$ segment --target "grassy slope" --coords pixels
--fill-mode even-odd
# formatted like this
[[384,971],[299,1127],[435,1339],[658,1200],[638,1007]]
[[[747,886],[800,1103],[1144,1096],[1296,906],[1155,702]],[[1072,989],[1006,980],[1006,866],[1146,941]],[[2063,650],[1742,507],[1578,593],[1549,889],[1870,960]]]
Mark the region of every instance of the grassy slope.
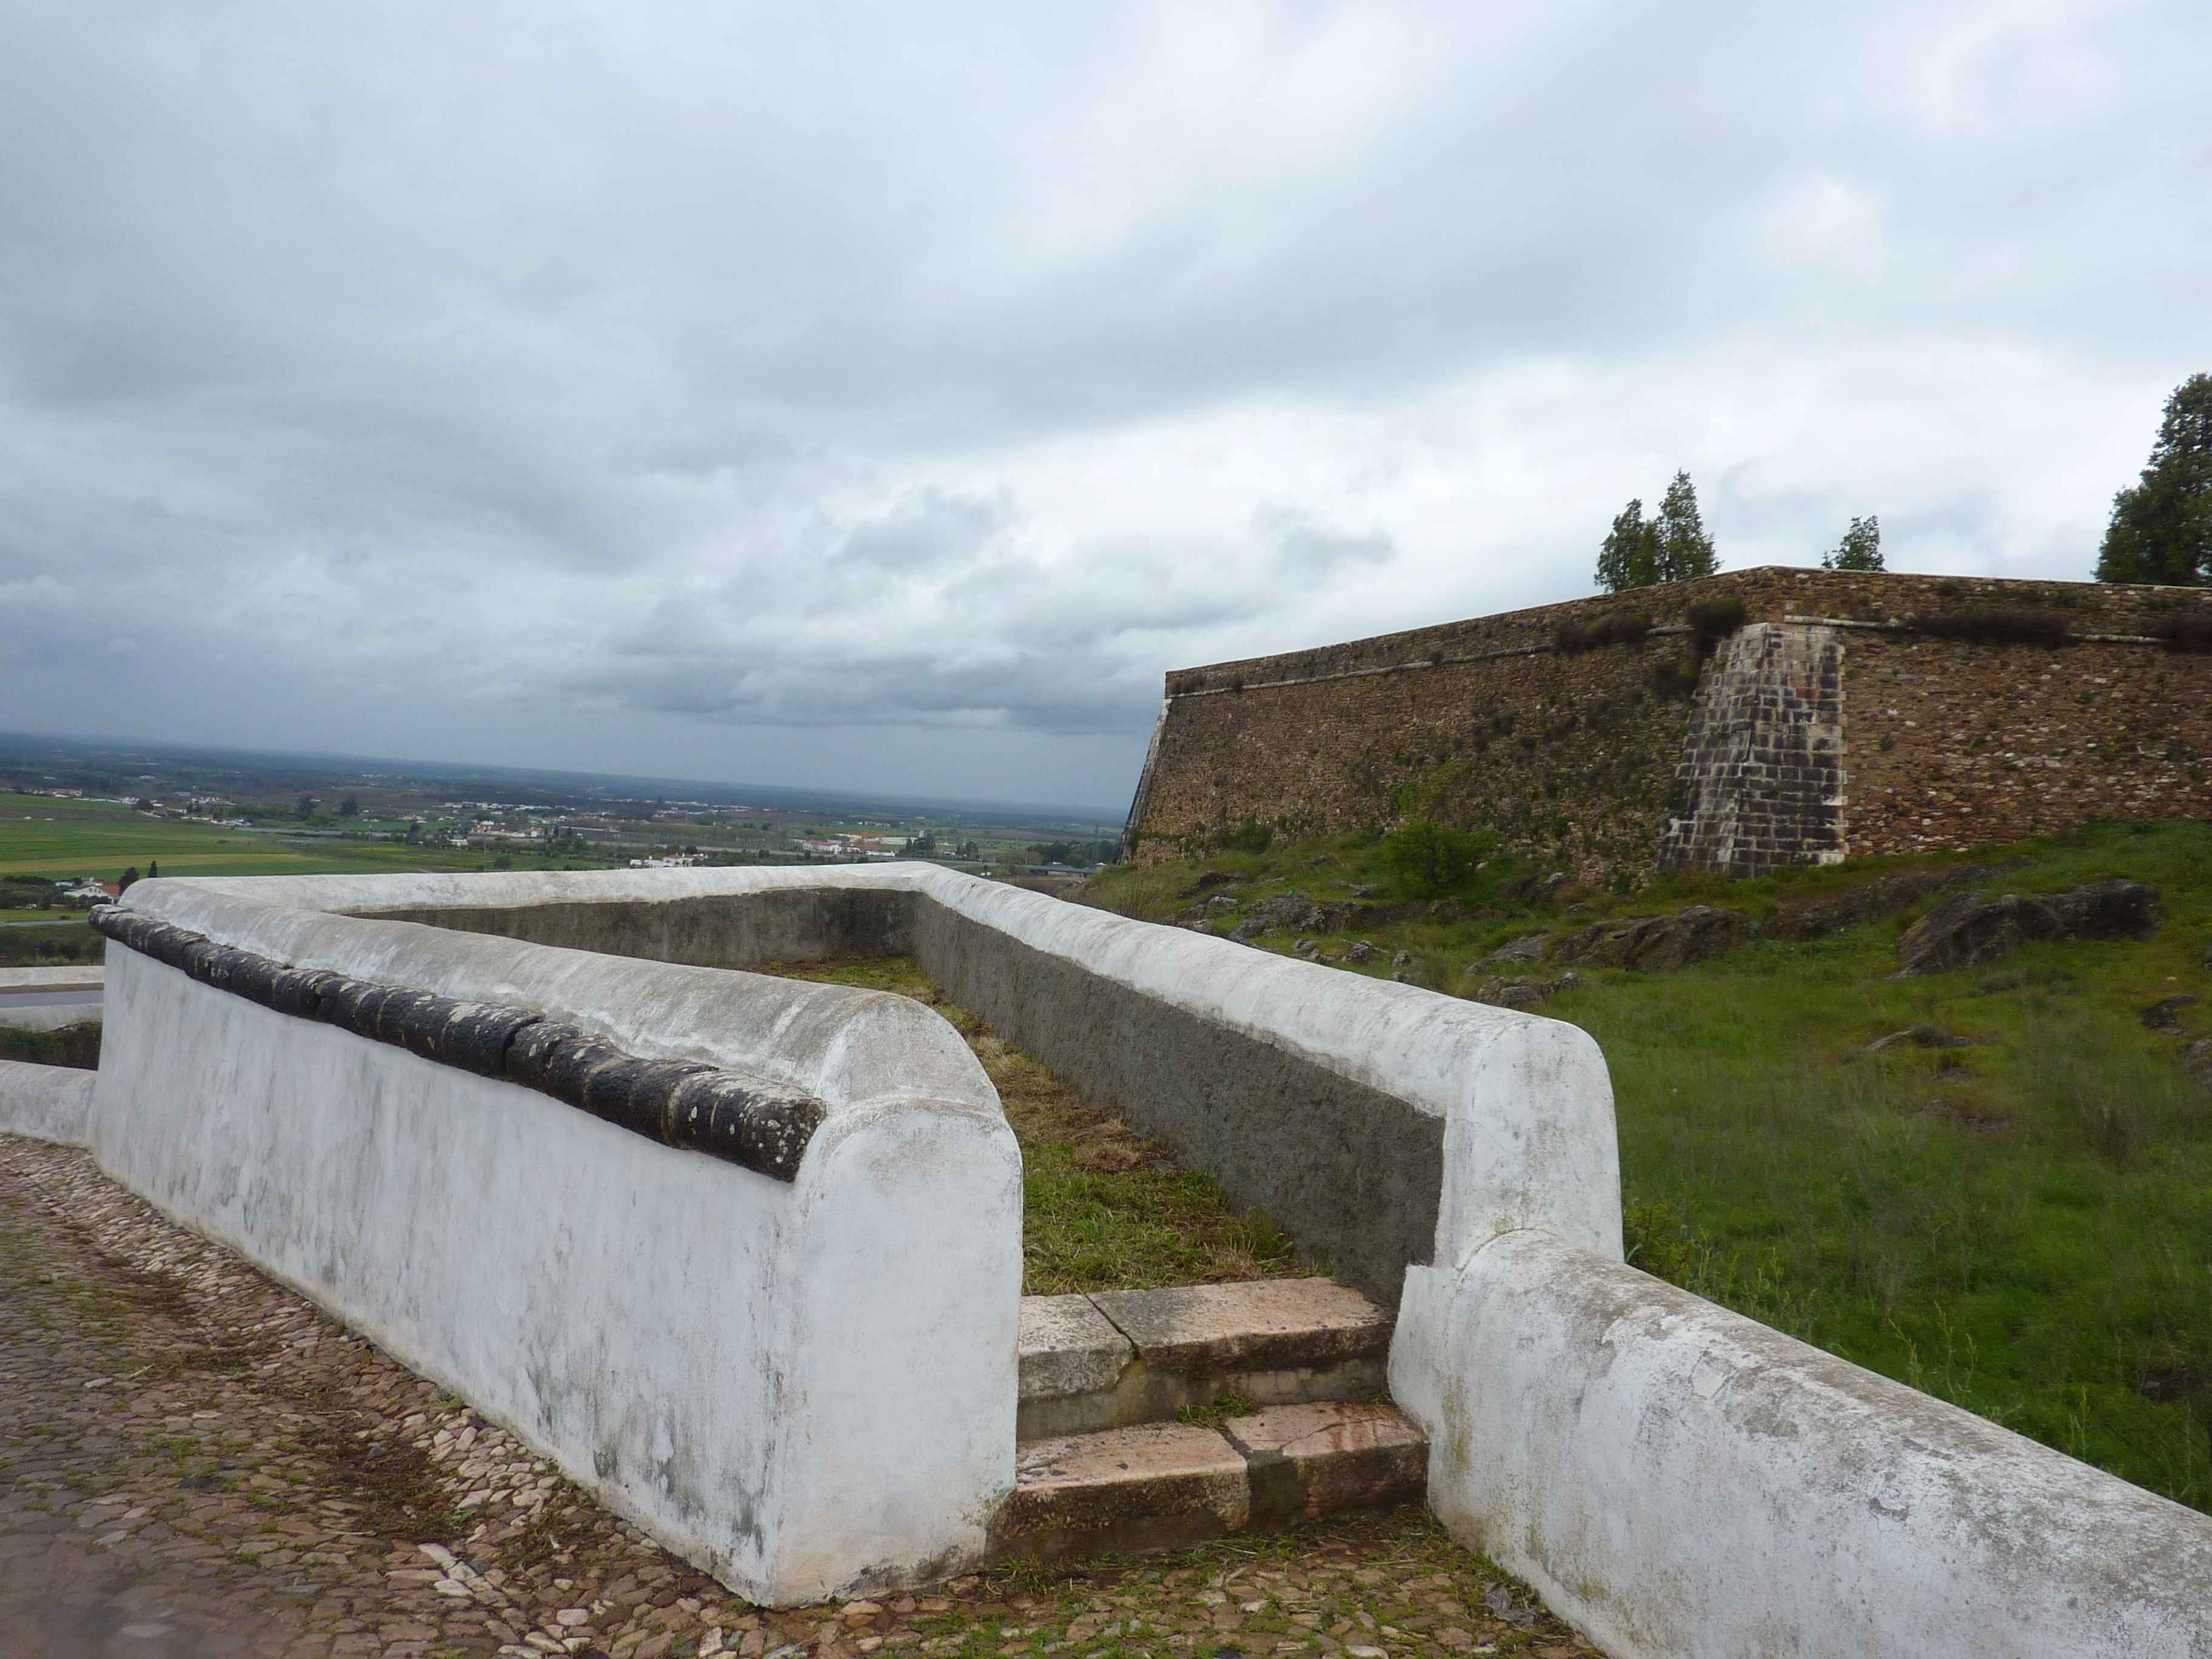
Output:
[[[1806,945],[1765,940],[1671,975],[1597,970],[1543,1009],[1595,1035],[1613,1068],[1636,1260],[1705,1295],[2198,1508],[2212,1510],[2212,1101],[2191,1091],[2174,1065],[2180,1042],[2145,1029],[2138,1011],[2179,992],[2204,996],[2181,1016],[2190,1036],[2212,1032],[2212,825],[2105,827],[2019,850],[2005,888],[2045,891],[2117,874],[2153,882],[2165,892],[2166,920],[2151,941],[2030,946],[1988,970],[1892,981],[1895,935],[1929,904]],[[1522,910],[1449,925],[1419,915],[1361,934],[1385,950],[1363,970],[1389,974],[1389,950],[1408,948],[1432,983],[1467,989],[1471,960],[1502,940],[1609,914],[1650,914],[1695,896],[1767,913],[1909,861],[1886,860],[1751,883],[1670,882],[1632,899],[1566,893],[1589,908],[1570,917]],[[1338,841],[1210,860],[1249,874],[1254,898],[1285,890],[1326,900],[1384,879],[1374,848]],[[1184,912],[1200,864],[1110,872],[1091,884],[1091,901],[1161,921]],[[1980,1040],[1972,1048],[1863,1054],[1870,1039],[1922,1022]]]

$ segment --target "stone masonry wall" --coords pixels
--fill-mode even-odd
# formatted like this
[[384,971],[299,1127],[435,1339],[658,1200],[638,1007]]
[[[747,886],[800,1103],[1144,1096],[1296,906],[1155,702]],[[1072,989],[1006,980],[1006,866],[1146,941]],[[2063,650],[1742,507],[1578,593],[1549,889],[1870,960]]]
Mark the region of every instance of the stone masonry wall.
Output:
[[2081,642],[2055,650],[2024,645],[1973,644],[1854,630],[1847,638],[1850,853],[1860,855],[2007,842],[2091,819],[2212,818],[2212,656],[2179,654],[2142,646]]
[[1690,737],[1684,745],[1678,775],[1685,813],[1671,822],[1661,854],[1662,865],[1749,874],[1789,864],[1833,862],[1844,856],[1841,630],[1832,626],[1750,623],[1720,643],[1698,690]]
[[[1385,827],[1422,815],[1501,831],[1517,852],[1583,880],[1644,876],[1661,864],[1673,819],[1685,861],[1745,869],[1821,857],[1971,846],[2048,832],[2088,817],[2212,817],[2212,655],[2172,652],[2147,637],[2177,614],[2212,614],[2212,596],[2185,589],[1761,568],[1279,655],[1176,671],[1128,830],[1140,858],[1203,848],[1246,823],[1300,832]],[[1765,734],[1715,744],[1708,729],[1690,757],[1693,684],[1705,708],[1741,647],[1700,641],[1689,626],[1692,607],[1727,599],[1741,603],[1746,621],[1835,634],[1836,690],[1773,702]],[[2074,635],[2064,646],[1992,643],[1930,635],[1920,624],[1973,608],[2054,613]],[[1630,617],[1649,619],[1650,637],[1577,651],[1554,648],[1559,629]],[[1828,765],[1812,728],[1831,725],[1845,787],[1790,772]],[[1761,656],[1778,694],[1818,667]]]

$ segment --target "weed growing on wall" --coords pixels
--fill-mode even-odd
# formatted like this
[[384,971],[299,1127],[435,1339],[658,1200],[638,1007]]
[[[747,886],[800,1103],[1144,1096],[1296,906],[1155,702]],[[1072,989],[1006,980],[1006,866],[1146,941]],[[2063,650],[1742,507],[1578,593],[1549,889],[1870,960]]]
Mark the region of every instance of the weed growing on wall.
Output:
[[1565,623],[1553,631],[1553,649],[1565,655],[1584,652],[1611,644],[1639,643],[1650,635],[1652,626],[1650,616],[1641,611],[1611,615],[1584,623]]
[[1702,644],[1709,645],[1737,630],[1743,625],[1747,617],[1747,607],[1740,598],[1728,596],[1692,604],[1686,610],[1687,623]]
[[1992,643],[2026,643],[2055,647],[2069,643],[2073,634],[2067,617],[2049,610],[2014,607],[1971,607],[1916,616],[1911,622],[1916,630],[1942,637]]
[[2199,609],[2162,617],[2153,626],[2151,632],[2172,650],[2179,652],[2212,653],[2212,609]]

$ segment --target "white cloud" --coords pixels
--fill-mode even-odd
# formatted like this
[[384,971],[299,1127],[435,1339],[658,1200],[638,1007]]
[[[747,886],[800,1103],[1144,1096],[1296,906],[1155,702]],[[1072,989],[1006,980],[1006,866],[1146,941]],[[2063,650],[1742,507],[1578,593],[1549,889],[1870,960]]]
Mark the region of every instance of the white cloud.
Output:
[[2084,575],[2112,491],[2134,476],[2167,388],[2212,359],[2201,283],[2212,236],[2198,81],[2212,15],[2191,3],[1789,8],[1272,3],[1091,9],[347,4],[236,0],[210,11],[29,4],[0,21],[12,88],[0,124],[0,704],[15,725],[1100,802],[1127,799],[1165,668],[1581,592],[1618,506],[1690,468],[1728,564],[1811,561],[1856,513],[1879,512],[1893,565]]

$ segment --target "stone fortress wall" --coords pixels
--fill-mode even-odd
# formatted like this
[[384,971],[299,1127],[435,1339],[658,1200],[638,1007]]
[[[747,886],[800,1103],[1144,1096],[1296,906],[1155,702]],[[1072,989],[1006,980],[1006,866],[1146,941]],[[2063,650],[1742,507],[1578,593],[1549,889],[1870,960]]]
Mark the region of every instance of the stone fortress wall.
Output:
[[[1748,873],[1790,863],[2001,843],[2093,818],[2212,817],[2212,655],[2201,647],[2212,597],[2180,588],[1766,568],[1169,673],[1162,717],[1128,823],[1132,845],[1146,859],[1203,848],[1247,824],[1297,832],[1384,828],[1419,815],[1496,830],[1535,862],[1591,880],[1680,864]],[[2043,619],[2064,642],[1956,635],[1975,611]],[[1711,612],[1740,603],[1743,625],[1716,635]],[[2194,651],[2168,638],[2195,628]]]

